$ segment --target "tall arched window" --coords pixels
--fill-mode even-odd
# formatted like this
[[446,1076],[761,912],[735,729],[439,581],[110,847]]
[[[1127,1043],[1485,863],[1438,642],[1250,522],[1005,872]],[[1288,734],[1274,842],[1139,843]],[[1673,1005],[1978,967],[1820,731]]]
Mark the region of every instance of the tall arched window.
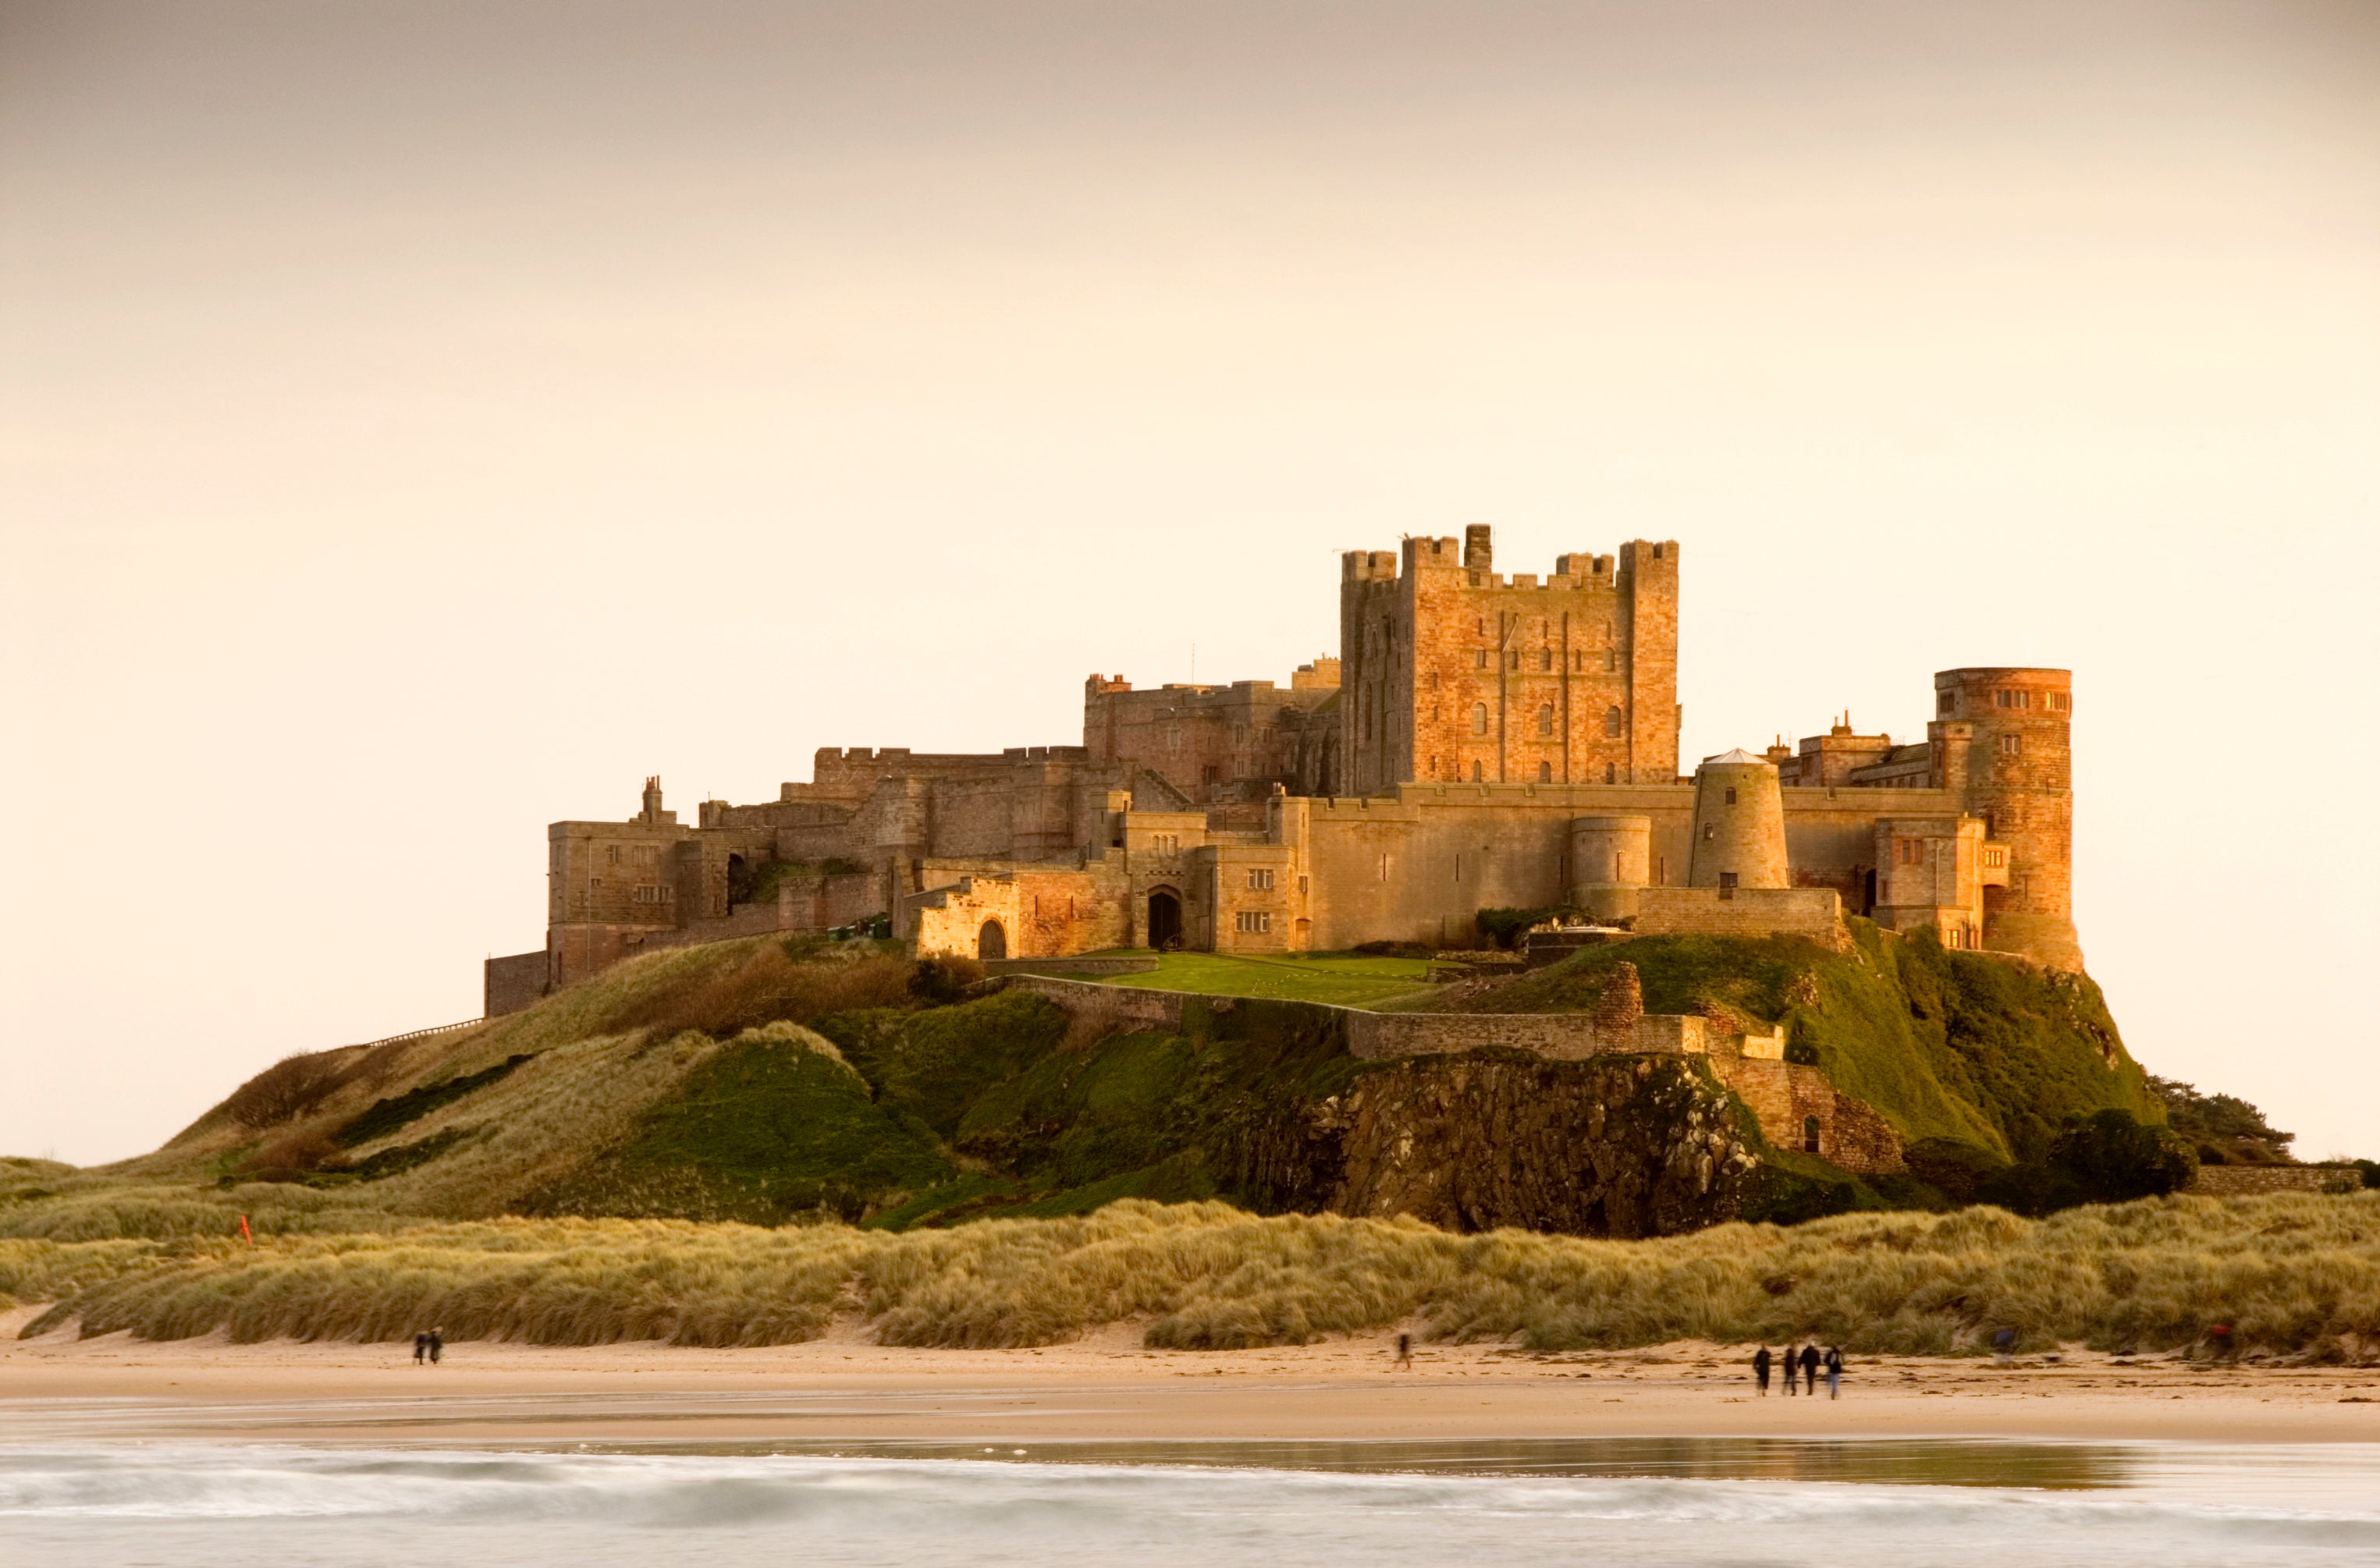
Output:
[[1552,769],[1549,762],[1541,762],[1538,766],[1538,781],[1542,783],[1550,783],[1552,779]]
[[1488,731],[1488,707],[1483,703],[1475,705],[1472,717],[1472,728],[1474,735],[1486,735]]
[[1548,646],[1541,650],[1539,667],[1541,671],[1550,671],[1553,668],[1554,653]]
[[1552,705],[1540,705],[1537,713],[1537,733],[1541,736],[1551,736],[1554,732],[1554,710]]
[[1621,708],[1616,705],[1608,707],[1604,718],[1604,732],[1609,737],[1619,737],[1623,733],[1624,720]]
[[1483,764],[1479,761],[1475,760],[1472,770],[1472,781],[1476,782],[1484,781]]

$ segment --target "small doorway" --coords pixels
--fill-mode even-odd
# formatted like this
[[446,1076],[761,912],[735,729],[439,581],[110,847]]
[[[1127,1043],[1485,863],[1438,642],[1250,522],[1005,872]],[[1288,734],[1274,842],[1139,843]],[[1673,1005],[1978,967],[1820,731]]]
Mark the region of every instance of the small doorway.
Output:
[[1816,1154],[1821,1152],[1822,1130],[1820,1119],[1815,1116],[1804,1117],[1803,1128],[1803,1145],[1805,1152]]
[[1004,929],[997,920],[987,920],[981,925],[978,935],[978,959],[984,960],[1004,959],[1007,956],[1007,943]]
[[1180,899],[1170,890],[1157,890],[1148,895],[1147,937],[1148,945],[1160,951],[1174,951],[1181,947],[1182,916]]

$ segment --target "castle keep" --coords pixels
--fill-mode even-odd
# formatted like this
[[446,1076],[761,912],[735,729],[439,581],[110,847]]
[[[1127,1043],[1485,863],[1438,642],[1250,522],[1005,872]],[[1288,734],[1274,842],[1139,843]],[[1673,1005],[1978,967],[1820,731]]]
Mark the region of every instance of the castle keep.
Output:
[[1846,912],[1902,931],[1933,926],[1945,943],[2080,969],[2070,903],[2070,679],[2063,669],[1988,667],[1938,671],[1924,740],[1854,734],[1847,720],[1791,746],[1728,753],[1681,774],[1677,675],[1680,554],[1676,542],[1629,541],[1613,555],[1565,554],[1547,575],[1496,573],[1487,526],[1463,538],[1406,538],[1400,552],[1348,552],[1342,565],[1339,655],[1299,668],[1284,688],[1266,680],[1136,691],[1119,676],[1087,681],[1082,743],[977,755],[824,748],[810,778],[758,804],[704,802],[690,826],[664,807],[658,778],[626,822],[559,821],[549,827],[547,941],[543,948],[488,962],[488,1011],[501,1013],[650,947],[758,932],[824,930],[882,915],[919,949],[998,958],[1061,957],[1126,945],[1253,952],[1343,949],[1369,940],[1467,940],[1479,909],[1575,906],[1643,933],[1799,933],[1835,942]]

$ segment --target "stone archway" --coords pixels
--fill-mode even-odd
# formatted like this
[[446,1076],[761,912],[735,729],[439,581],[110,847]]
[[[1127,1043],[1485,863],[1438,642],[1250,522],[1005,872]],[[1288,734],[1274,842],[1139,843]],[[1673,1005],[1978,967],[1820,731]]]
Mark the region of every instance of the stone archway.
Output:
[[984,960],[1002,960],[1008,956],[1006,933],[997,919],[987,919],[979,928],[978,959]]
[[1160,889],[1151,892],[1148,898],[1146,939],[1148,947],[1162,951],[1179,948],[1182,939],[1182,907],[1178,895],[1170,889]]

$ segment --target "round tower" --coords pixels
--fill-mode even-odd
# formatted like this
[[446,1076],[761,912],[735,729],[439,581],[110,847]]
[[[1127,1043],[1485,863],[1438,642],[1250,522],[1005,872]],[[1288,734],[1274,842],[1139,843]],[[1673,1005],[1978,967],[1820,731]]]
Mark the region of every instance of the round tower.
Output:
[[1994,850],[2006,850],[2006,886],[1985,886],[1984,947],[2021,954],[2058,968],[2081,969],[2082,960],[2071,909],[2072,801],[2070,736],[2072,696],[2070,670],[2033,667],[1976,667],[1936,673],[1937,718],[1930,729],[1937,759],[1935,783],[1961,796],[1965,812],[1985,819],[1987,866]]
[[1568,901],[1603,923],[1632,917],[1637,912],[1637,892],[1649,882],[1651,819],[1642,815],[1597,815],[1573,818],[1570,825],[1570,863],[1572,873]]
[[1705,760],[1696,769],[1689,886],[1707,887],[1782,888],[1790,886],[1779,770],[1761,756],[1738,749]]

